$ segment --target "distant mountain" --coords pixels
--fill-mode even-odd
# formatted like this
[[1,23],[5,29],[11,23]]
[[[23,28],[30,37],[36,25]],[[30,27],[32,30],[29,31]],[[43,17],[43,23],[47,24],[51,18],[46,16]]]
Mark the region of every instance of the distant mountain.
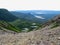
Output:
[[60,14],[60,11],[50,10],[16,10],[16,12],[27,13],[38,14]]
[[51,19],[55,16],[59,14],[60,14],[60,11],[52,11],[40,10],[23,10],[21,11],[11,11],[12,14],[20,18],[20,19],[24,19],[30,21],[42,23],[40,22],[46,22],[46,21]]
[[16,12],[11,12],[12,14],[20,18],[21,19],[22,19],[33,22],[41,22],[45,19],[41,16],[39,16],[39,17],[30,13],[26,13]]
[[13,21],[17,19],[17,17],[10,13],[8,10],[4,9],[0,9],[0,20],[11,21]]

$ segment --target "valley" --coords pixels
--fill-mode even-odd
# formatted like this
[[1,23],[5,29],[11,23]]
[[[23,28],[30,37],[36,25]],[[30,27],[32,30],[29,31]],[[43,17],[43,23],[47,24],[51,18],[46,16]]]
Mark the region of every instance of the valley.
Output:
[[37,10],[33,11],[35,10],[25,11],[9,11],[6,9],[0,9],[0,45],[60,45],[60,11],[47,11],[43,10],[45,11],[41,10]]

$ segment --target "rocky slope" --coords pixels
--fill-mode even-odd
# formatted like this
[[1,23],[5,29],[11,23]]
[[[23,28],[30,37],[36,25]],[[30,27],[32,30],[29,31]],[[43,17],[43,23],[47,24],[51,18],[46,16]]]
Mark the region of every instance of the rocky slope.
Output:
[[[8,33],[0,34],[0,45],[60,45],[60,26],[52,29],[51,30],[49,25],[48,27],[46,27],[40,30],[28,32],[29,33]],[[0,31],[0,33],[1,33],[1,32]]]

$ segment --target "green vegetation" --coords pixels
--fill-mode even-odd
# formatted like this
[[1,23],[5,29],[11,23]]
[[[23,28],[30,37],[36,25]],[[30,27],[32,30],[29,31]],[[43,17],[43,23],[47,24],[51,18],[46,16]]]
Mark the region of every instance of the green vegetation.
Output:
[[0,29],[2,27],[7,29],[10,30],[17,32],[20,32],[20,30],[14,26],[9,23],[5,21],[0,21]]
[[7,22],[16,21],[14,20],[19,19],[8,11],[9,10],[4,9],[0,9],[0,20],[9,21]]
[[0,29],[3,28],[7,28],[5,29],[11,30],[16,32],[20,32],[22,31],[8,22],[16,21],[14,20],[19,19],[8,11],[9,10],[4,9],[0,9]]
[[54,28],[60,26],[60,23],[54,22],[51,28]]
[[41,25],[40,23],[31,22],[24,20],[19,20],[19,19],[14,21],[9,23],[11,24],[19,29],[21,29],[21,32],[26,31],[24,32],[28,31],[27,32],[38,29],[42,26]]

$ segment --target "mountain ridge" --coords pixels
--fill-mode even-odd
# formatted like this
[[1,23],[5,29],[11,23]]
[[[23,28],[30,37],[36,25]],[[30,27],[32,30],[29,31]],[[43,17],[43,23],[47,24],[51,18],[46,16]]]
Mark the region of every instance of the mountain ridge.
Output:
[[[31,10],[27,11],[29,10],[25,11],[12,11],[10,12],[21,19],[24,19],[30,21],[37,22],[41,23],[40,22],[42,23],[45,22],[49,20],[55,16],[59,14],[60,14],[60,11],[48,11],[40,10],[42,11],[39,10],[34,10],[36,11]],[[39,14],[35,13],[38,12],[39,12]],[[42,15],[41,13],[42,12]],[[44,12],[44,13],[43,14],[43,12]],[[42,20],[42,18],[43,18],[43,19]]]

